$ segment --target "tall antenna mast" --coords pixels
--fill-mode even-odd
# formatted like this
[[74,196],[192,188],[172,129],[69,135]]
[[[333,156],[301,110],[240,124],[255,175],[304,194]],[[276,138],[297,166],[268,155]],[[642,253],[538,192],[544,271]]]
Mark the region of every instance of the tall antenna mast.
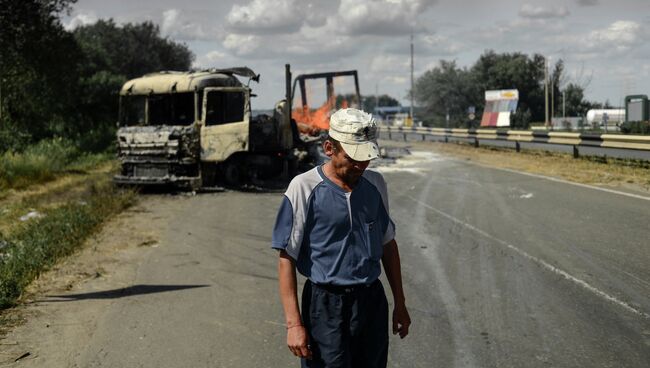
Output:
[[411,64],[410,77],[411,81],[410,96],[410,115],[412,122],[414,118],[413,112],[414,100],[414,50],[413,35],[413,31],[411,32],[410,43],[410,48]]
[[377,108],[379,107],[379,103],[378,86],[378,82],[376,82],[375,91],[375,108]]

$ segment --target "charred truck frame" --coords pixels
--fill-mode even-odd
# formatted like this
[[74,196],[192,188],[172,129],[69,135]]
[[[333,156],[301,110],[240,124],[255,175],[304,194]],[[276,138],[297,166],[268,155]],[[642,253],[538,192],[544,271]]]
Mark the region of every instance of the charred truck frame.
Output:
[[[308,125],[314,122],[292,120],[292,100],[296,85],[300,86],[302,110],[309,110],[305,80],[325,78],[328,101],[333,101],[334,92],[333,77],[354,76],[357,103],[360,98],[356,71],[335,72],[301,75],[297,77],[292,88],[292,78],[289,64],[285,68],[285,99],[277,103],[272,115],[251,116],[251,96],[250,81],[259,81],[259,76],[248,68],[213,69],[199,72],[162,72],[150,74],[126,82],[121,89],[117,139],[117,150],[122,170],[113,179],[118,184],[150,185],[167,184],[189,189],[213,186],[218,178],[231,185],[237,185],[244,181],[254,182],[290,173],[295,166],[298,155],[294,155],[294,149],[301,149],[313,155],[315,140],[301,141],[297,125]],[[245,85],[236,76],[249,78]],[[329,104],[323,108],[334,108]]]
[[[262,115],[255,119],[251,119],[251,89],[234,76],[246,77],[257,82],[260,78],[250,68],[233,68],[228,69],[215,69],[198,72],[163,72],[151,74],[126,82],[120,92],[120,110],[117,135],[118,141],[118,156],[122,166],[119,174],[114,177],[114,181],[121,184],[169,184],[190,189],[214,185],[216,175],[222,175],[228,184],[238,184],[242,178],[253,179],[269,177],[286,171],[294,145],[290,117],[290,98],[277,104],[273,116]],[[290,70],[287,64],[287,79],[291,81]]]

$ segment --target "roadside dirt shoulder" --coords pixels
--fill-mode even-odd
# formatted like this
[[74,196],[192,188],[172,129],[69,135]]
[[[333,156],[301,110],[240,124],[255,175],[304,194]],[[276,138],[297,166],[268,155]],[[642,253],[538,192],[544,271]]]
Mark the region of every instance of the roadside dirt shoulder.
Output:
[[[57,351],[75,353],[77,347],[85,345],[84,337],[90,337],[94,332],[94,321],[111,302],[111,298],[102,298],[102,293],[113,292],[131,286],[137,274],[140,261],[146,258],[148,253],[158,246],[173,213],[187,201],[184,196],[144,196],[138,204],[112,219],[93,237],[86,242],[79,253],[66,258],[31,284],[19,307],[3,312],[4,331],[0,331],[0,366],[13,366],[19,362],[33,361],[30,365],[62,367],[73,361],[72,356],[65,357],[51,353]],[[61,357],[60,361],[41,361],[38,356]],[[91,295],[94,297],[62,298],[71,295]]]

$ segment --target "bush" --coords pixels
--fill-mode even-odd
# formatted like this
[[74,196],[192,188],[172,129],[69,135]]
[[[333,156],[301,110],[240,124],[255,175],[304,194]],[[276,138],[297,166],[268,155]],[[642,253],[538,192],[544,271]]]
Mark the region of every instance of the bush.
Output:
[[116,143],[116,133],[117,129],[116,124],[106,124],[99,126],[75,139],[80,150],[84,152],[96,153],[105,152],[115,153]]
[[637,121],[635,122],[624,122],[620,127],[622,133],[627,134],[640,134],[645,135],[650,134],[650,121]]
[[69,165],[84,156],[74,143],[68,140],[60,138],[53,138],[40,141],[36,144],[28,147],[22,152],[18,153],[14,152],[6,152],[0,156],[0,189],[15,188],[21,188],[34,183],[41,183],[53,179],[57,173],[64,171]]
[[531,109],[524,109],[526,110],[520,108],[510,115],[510,125],[512,129],[525,130],[529,130],[532,117]]
[[9,151],[18,151],[23,149],[27,146],[31,139],[31,135],[23,131],[9,120],[6,118],[6,114],[3,114],[2,118],[0,118],[0,154]]

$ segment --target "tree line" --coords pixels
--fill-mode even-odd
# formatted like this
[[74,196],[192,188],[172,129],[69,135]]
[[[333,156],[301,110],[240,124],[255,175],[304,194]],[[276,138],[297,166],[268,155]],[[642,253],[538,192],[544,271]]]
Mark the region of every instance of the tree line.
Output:
[[[414,88],[414,96],[418,106],[419,116],[428,126],[444,126],[448,115],[452,126],[463,127],[470,124],[468,117],[468,108],[474,106],[479,120],[485,106],[485,90],[517,89],[519,93],[519,101],[517,111],[512,117],[511,125],[515,128],[527,129],[531,122],[543,122],[545,118],[545,59],[541,54],[528,55],[521,53],[499,53],[489,50],[482,54],[471,67],[459,67],[455,61],[442,60],[439,66],[427,71],[417,79]],[[553,95],[554,116],[561,116],[563,106],[562,93],[564,93],[564,105],[566,109],[566,116],[585,116],[588,109],[604,107],[602,104],[587,101],[584,96],[586,84],[579,81],[569,81],[564,70],[564,62],[560,59],[551,66],[548,71],[549,85],[549,95]]]
[[122,84],[128,80],[157,70],[189,70],[195,57],[187,46],[162,37],[158,26],[150,22],[119,25],[112,20],[100,20],[94,24],[81,26],[69,31],[64,28],[60,18],[62,14],[68,14],[76,0],[0,0],[0,102],[0,153],[9,150],[19,150],[32,143],[51,137],[65,137],[77,142],[84,150],[102,150],[113,142],[118,105],[118,92]]

